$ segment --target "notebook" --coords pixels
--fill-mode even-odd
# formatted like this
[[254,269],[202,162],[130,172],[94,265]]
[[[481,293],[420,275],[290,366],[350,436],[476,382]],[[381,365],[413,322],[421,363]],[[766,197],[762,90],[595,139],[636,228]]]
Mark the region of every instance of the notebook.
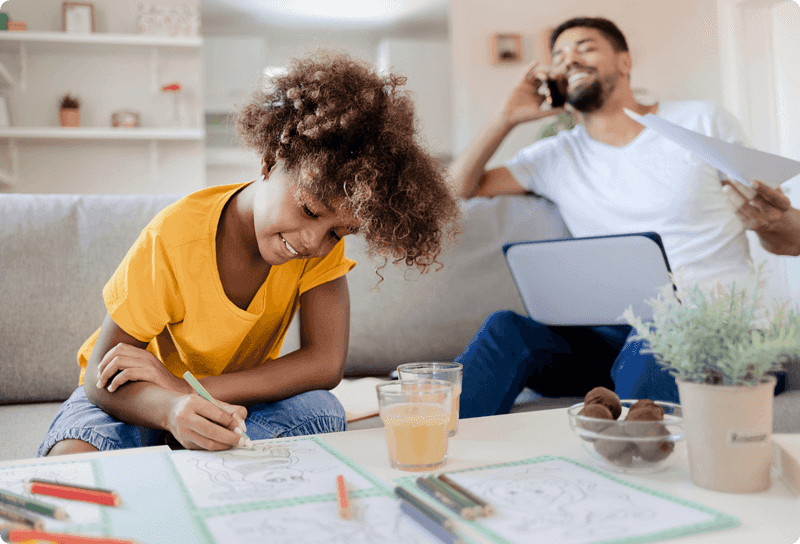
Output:
[[635,314],[645,320],[652,318],[652,307],[646,302],[657,296],[660,288],[671,283],[669,262],[659,235],[655,231],[629,234],[507,243],[503,247],[504,254],[528,315],[536,321],[553,326],[579,326],[625,324],[622,314],[631,305]]

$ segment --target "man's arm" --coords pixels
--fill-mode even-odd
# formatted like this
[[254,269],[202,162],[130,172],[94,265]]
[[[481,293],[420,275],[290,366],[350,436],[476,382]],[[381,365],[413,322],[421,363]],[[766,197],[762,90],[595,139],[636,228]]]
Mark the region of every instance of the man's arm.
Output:
[[259,403],[281,400],[304,392],[321,389],[328,390],[337,386],[343,377],[349,339],[350,305],[346,277],[344,276],[318,286],[301,295],[300,313],[301,325],[301,348],[251,370],[207,377],[201,380],[205,388],[216,398],[234,404],[249,406]]
[[463,198],[470,198],[476,196],[490,196],[506,194],[520,194],[529,192],[519,184],[506,168],[496,168],[486,172],[485,166],[514,127],[520,124],[563,112],[561,108],[546,110],[540,108],[546,97],[538,92],[537,84],[547,76],[538,69],[538,63],[532,63],[523,70],[522,76],[504,103],[493,115],[485,128],[456,159],[450,169],[451,176],[456,193]]

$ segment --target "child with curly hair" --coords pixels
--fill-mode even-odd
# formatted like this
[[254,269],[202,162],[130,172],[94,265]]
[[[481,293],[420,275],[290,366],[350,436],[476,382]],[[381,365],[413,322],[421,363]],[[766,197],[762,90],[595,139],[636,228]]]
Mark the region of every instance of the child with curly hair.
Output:
[[[257,150],[262,158],[261,179],[252,182],[207,188],[191,194],[164,209],[145,228],[102,292],[108,311],[100,329],[81,346],[77,359],[82,369],[78,388],[61,408],[38,452],[41,456],[162,444],[171,436],[186,449],[220,450],[245,443],[242,432],[254,439],[338,431],[346,429],[344,409],[329,391],[342,380],[349,338],[349,298],[345,274],[356,264],[344,256],[344,236],[356,233],[365,237],[370,255],[426,270],[436,262],[446,239],[454,233],[459,208],[444,178],[444,170],[415,139],[413,103],[400,88],[406,80],[393,75],[379,76],[369,66],[345,56],[322,53],[294,61],[288,73],[268,82],[240,112],[236,126],[243,143]],[[302,347],[279,357],[285,333],[299,306]],[[222,408],[199,397],[182,377],[190,369]]]

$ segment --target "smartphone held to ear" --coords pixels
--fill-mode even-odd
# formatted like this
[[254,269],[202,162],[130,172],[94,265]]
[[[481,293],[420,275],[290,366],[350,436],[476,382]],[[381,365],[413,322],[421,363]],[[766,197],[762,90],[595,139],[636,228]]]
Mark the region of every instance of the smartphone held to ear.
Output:
[[[566,102],[566,92],[567,82],[565,78],[550,78],[548,77],[540,88],[540,93],[544,95],[547,102],[554,108],[559,108],[564,106]],[[546,84],[547,92],[541,92],[545,89],[542,89]]]

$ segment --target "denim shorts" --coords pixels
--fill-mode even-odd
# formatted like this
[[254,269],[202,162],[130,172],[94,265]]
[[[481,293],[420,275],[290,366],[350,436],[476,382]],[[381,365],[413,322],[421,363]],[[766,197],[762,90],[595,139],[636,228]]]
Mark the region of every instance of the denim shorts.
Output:
[[[83,386],[79,386],[61,407],[38,451],[38,456],[45,456],[58,440],[77,439],[87,442],[102,451],[159,445],[173,443],[174,439],[167,432],[123,423],[109,415],[89,401],[85,394]],[[314,390],[275,402],[257,404],[248,408],[248,415],[245,421],[248,436],[253,440],[346,431],[345,411],[339,401],[327,390]]]

